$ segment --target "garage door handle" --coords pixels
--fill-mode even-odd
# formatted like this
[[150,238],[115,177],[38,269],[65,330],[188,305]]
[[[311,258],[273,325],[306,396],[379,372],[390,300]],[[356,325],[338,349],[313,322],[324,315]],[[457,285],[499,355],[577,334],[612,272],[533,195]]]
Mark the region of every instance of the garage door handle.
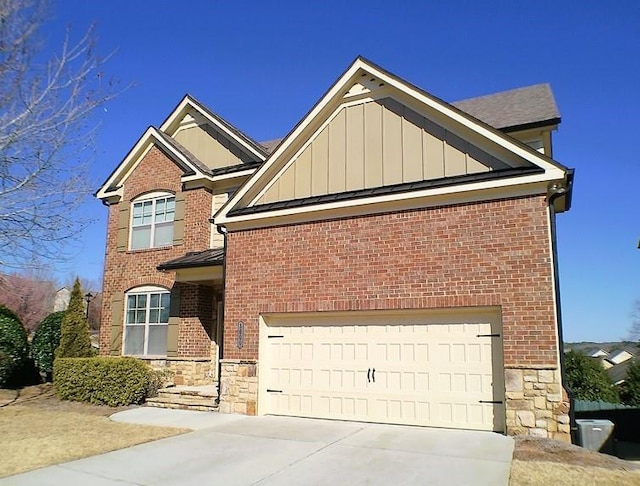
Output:
[[371,368],[369,368],[367,372],[367,381],[370,382],[371,382],[370,376],[371,372]]

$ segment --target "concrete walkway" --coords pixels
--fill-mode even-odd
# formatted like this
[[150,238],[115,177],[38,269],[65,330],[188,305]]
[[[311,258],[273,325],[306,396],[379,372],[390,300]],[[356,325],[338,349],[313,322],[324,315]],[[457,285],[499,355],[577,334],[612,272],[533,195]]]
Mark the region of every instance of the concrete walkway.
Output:
[[113,415],[113,420],[145,424],[193,428],[194,432],[105,454],[25,473],[0,480],[0,485],[52,485],[141,486],[218,484],[227,486],[238,485],[418,485],[507,485],[514,443],[512,439],[494,433],[279,417],[252,417],[204,412],[140,408]]

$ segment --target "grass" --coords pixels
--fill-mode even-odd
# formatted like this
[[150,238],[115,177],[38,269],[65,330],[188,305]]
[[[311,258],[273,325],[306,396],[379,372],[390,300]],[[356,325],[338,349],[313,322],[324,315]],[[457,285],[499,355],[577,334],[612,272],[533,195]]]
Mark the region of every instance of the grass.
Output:
[[78,403],[61,402],[48,391],[37,396],[19,400],[12,400],[0,409],[0,473],[0,477],[11,475],[46,466],[103,453],[187,432],[187,429],[154,427],[113,422],[107,417],[118,409]]
[[621,486],[636,486],[640,484],[640,471],[633,471],[615,470],[597,467],[587,467],[544,461],[527,461],[513,460],[511,469],[510,486],[532,486],[560,484],[564,486],[608,486],[612,485]]

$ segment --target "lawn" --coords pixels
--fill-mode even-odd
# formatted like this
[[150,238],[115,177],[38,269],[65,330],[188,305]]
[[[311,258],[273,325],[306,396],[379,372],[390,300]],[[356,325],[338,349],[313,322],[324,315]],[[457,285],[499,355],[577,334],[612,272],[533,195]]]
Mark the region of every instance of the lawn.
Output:
[[183,433],[189,431],[185,429],[146,426],[112,422],[108,416],[127,407],[113,408],[58,400],[54,395],[50,385],[42,385],[18,391],[8,390],[0,390],[0,455],[0,477],[11,475],[49,465],[60,463],[127,447]]
[[513,461],[511,471],[510,486],[530,486],[560,484],[564,486],[609,485],[623,486],[640,485],[640,465],[608,455],[589,451],[583,448],[547,439],[540,439],[524,437],[516,439]]
[[[143,426],[109,421],[111,414],[131,407],[113,408],[74,402],[61,401],[54,396],[51,384],[46,384],[17,391],[0,389],[0,458],[0,477],[119,449],[187,432],[183,429]],[[514,457],[511,470],[510,486],[561,484],[565,486],[606,485],[640,485],[640,465],[551,440],[530,438],[516,438]]]

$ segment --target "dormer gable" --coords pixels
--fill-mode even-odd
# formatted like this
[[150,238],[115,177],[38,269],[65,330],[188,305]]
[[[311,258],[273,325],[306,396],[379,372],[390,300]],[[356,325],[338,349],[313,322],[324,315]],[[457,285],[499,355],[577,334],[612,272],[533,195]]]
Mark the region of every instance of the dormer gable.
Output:
[[557,162],[457,108],[433,96],[362,58],[358,58],[275,150],[261,167],[215,216],[215,223],[245,228],[347,215],[364,214],[407,207],[424,207],[469,199],[495,198],[499,192],[509,198],[516,194],[544,194],[552,184],[570,185],[571,171]]

